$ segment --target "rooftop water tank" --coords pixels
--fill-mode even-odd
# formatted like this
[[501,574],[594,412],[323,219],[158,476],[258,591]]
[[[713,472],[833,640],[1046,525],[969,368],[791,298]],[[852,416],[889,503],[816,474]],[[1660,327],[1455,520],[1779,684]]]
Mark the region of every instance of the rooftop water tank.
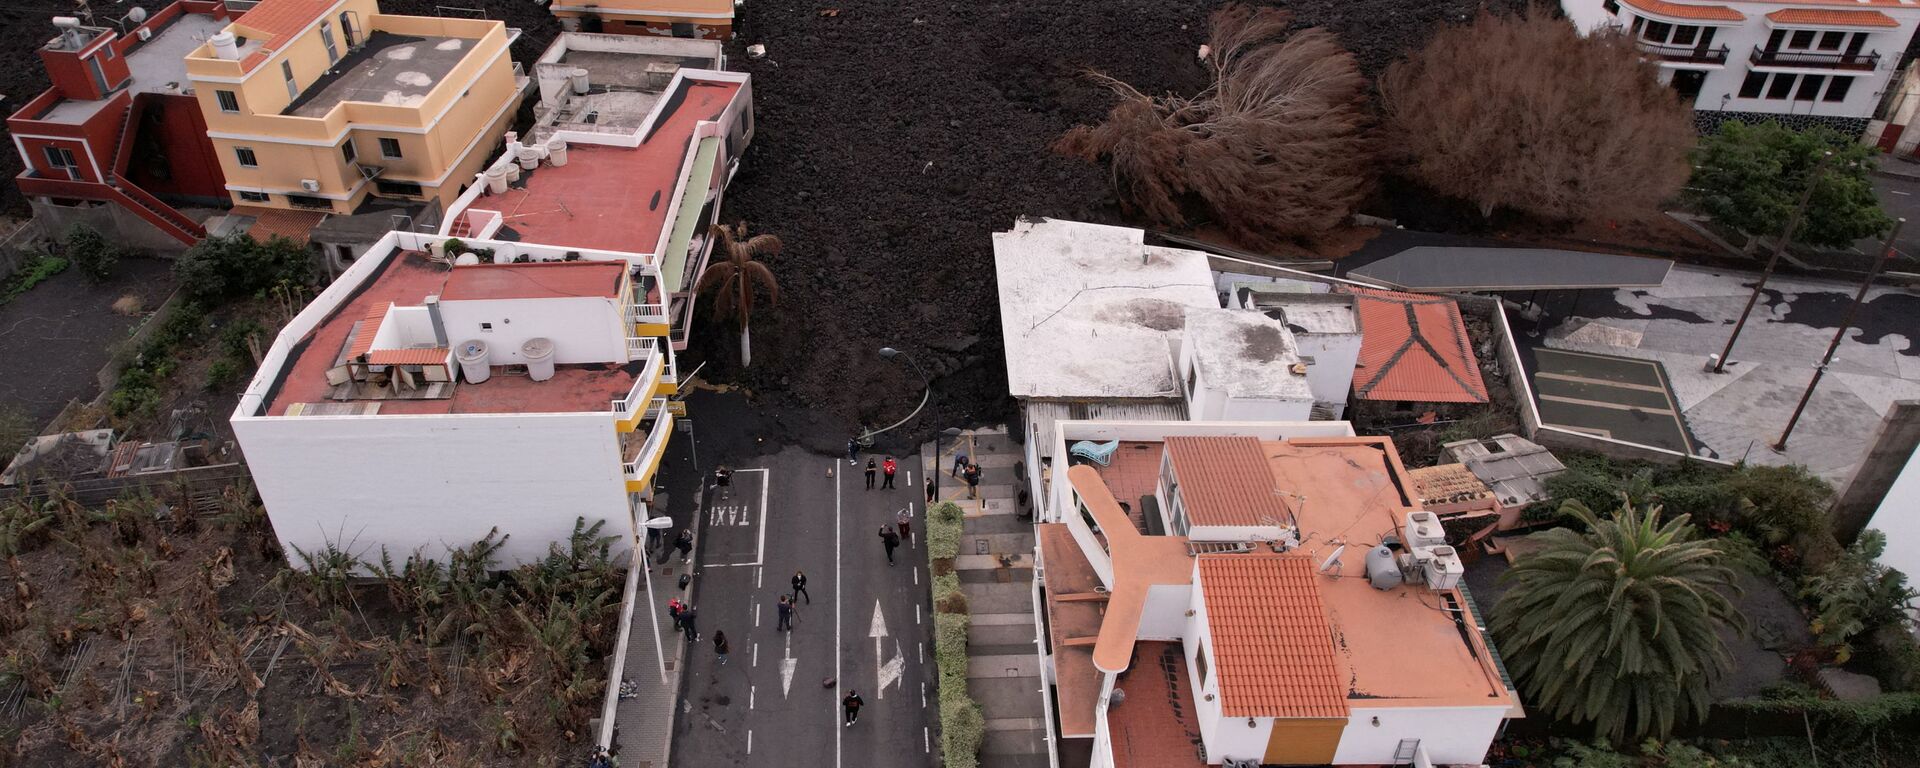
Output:
[[1385,590],[1398,586],[1402,583],[1402,575],[1392,550],[1383,544],[1368,551],[1366,559],[1366,569],[1369,582],[1375,589]]
[[537,166],[542,153],[539,148],[527,145],[520,145],[516,152],[520,168],[524,170],[534,170]]
[[508,168],[511,164],[501,163],[487,169],[484,175],[486,179],[487,190],[489,194],[504,194],[508,188]]
[[576,68],[570,73],[571,87],[574,94],[587,94],[590,85],[589,78],[589,70],[582,68]]
[[469,383],[475,384],[485,382],[490,376],[490,360],[487,344],[482,340],[468,340],[460,344],[454,352],[463,376]]
[[566,166],[568,159],[568,146],[564,140],[556,136],[546,144],[549,162],[556,167]]
[[214,54],[217,58],[225,60],[239,60],[239,50],[236,36],[231,31],[221,31],[211,36],[210,41]]
[[521,352],[526,360],[529,376],[533,381],[545,381],[554,377],[554,345],[550,339],[542,337],[528,339],[522,346]]

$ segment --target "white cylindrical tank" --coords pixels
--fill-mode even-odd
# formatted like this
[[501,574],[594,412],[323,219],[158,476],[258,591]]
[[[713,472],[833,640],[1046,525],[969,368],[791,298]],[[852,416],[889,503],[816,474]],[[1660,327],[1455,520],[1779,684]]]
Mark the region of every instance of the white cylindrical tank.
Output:
[[1392,550],[1383,544],[1370,549],[1366,557],[1366,571],[1370,585],[1377,589],[1384,590],[1399,586],[1402,582],[1402,575]]
[[567,143],[562,139],[555,137],[546,144],[549,161],[552,165],[557,167],[567,165]]
[[570,79],[572,91],[576,94],[586,94],[590,88],[589,74],[589,70],[582,68],[576,68],[572,71]]
[[520,167],[524,170],[533,170],[537,167],[541,154],[538,148],[530,146],[522,145],[517,149],[517,157]]
[[544,381],[554,377],[554,345],[550,339],[542,337],[528,339],[522,346],[521,354],[525,357],[530,379],[536,381]]
[[476,340],[469,340],[461,343],[455,351],[456,358],[460,366],[463,377],[470,383],[475,384],[485,382],[490,376],[490,364],[488,348],[484,341]]
[[453,262],[455,266],[473,266],[480,264],[478,255],[470,253],[461,253],[456,256]]
[[231,31],[221,31],[210,37],[210,43],[217,58],[225,60],[238,60],[240,55],[236,36]]
[[487,170],[485,174],[487,182],[487,190],[489,194],[504,194],[508,188],[508,170],[504,167],[498,165]]

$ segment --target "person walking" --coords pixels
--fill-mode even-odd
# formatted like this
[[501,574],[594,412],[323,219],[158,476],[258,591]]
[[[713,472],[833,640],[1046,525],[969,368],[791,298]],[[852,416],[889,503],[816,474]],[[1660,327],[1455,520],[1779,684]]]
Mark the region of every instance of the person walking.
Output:
[[806,588],[807,582],[807,578],[804,572],[797,570],[791,579],[792,593],[791,602],[797,605],[799,598],[804,595],[807,600],[807,604],[811,604],[811,597]]
[[679,551],[683,563],[690,561],[693,544],[693,535],[690,529],[683,529],[677,538],[674,546]]
[[723,666],[727,664],[729,649],[729,645],[726,637],[723,631],[716,631],[712,641],[714,646],[719,665]]
[[883,462],[882,467],[884,480],[882,485],[883,489],[895,489],[895,477],[897,469],[897,463],[894,457],[888,456]]
[[669,601],[667,608],[674,630],[678,632],[681,628],[681,617],[685,610],[685,605],[676,597]]
[[860,708],[864,705],[864,701],[855,690],[850,690],[842,700],[844,726],[850,726],[857,721]]
[[695,606],[688,604],[681,612],[679,619],[681,627],[685,634],[687,643],[696,642],[701,638],[696,625],[697,611]]
[[969,464],[963,473],[964,478],[968,485],[970,499],[978,499],[977,490],[982,471],[978,464]]
[[778,622],[776,631],[791,631],[791,618],[793,610],[793,605],[788,595],[781,595],[777,605],[777,612]]
[[857,464],[857,456],[859,447],[857,438],[850,438],[847,443],[847,456],[850,464]]
[[963,453],[957,453],[955,459],[953,467],[949,476],[958,477],[970,464],[968,455]]
[[887,558],[890,566],[895,565],[894,556],[894,551],[899,544],[900,538],[891,527],[881,526],[878,533],[885,549]]
[[903,508],[896,513],[896,525],[900,539],[905,540],[911,540],[911,524],[912,516],[909,508]]
[[877,463],[873,458],[869,458],[864,469],[865,485],[865,490],[873,490],[875,487],[875,483],[877,468]]

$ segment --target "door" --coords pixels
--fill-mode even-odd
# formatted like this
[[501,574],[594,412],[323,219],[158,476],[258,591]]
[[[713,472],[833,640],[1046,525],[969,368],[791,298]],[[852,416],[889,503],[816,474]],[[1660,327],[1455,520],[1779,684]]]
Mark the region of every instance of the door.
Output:
[[1678,70],[1674,72],[1671,85],[1683,101],[1690,104],[1696,99],[1703,87],[1708,72],[1700,70]]
[[345,43],[348,48],[353,48],[356,44],[356,40],[355,31],[352,24],[350,12],[342,12],[339,16],[339,20]]

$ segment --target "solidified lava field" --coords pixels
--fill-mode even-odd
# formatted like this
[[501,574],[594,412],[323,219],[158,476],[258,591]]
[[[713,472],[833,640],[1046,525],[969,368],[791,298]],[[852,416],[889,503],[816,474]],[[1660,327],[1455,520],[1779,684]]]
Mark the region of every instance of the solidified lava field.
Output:
[[[1149,91],[1194,92],[1206,83],[1197,55],[1213,0],[1113,0],[886,2],[748,0],[731,53],[731,67],[752,73],[758,133],[729,192],[722,217],[783,238],[786,251],[767,261],[782,283],[779,306],[761,309],[753,325],[754,365],[739,371],[735,336],[710,323],[698,326],[695,356],[708,362],[703,379],[742,382],[769,405],[824,414],[844,428],[888,424],[911,410],[921,385],[911,367],[878,359],[875,349],[889,345],[912,353],[936,380],[930,412],[906,428],[921,437],[946,426],[991,423],[1013,415],[1005,384],[991,238],[1024,214],[1123,224],[1104,169],[1050,152],[1049,144],[1073,124],[1097,120],[1113,102],[1080,74],[1093,67]],[[1289,4],[1299,26],[1325,26],[1340,36],[1370,75],[1426,39],[1439,24],[1466,22],[1484,5],[1473,0],[1323,0]],[[766,59],[748,59],[745,47],[765,44]],[[823,447],[846,436],[804,435]],[[1493,0],[1498,10],[1517,8],[1517,0]]]

